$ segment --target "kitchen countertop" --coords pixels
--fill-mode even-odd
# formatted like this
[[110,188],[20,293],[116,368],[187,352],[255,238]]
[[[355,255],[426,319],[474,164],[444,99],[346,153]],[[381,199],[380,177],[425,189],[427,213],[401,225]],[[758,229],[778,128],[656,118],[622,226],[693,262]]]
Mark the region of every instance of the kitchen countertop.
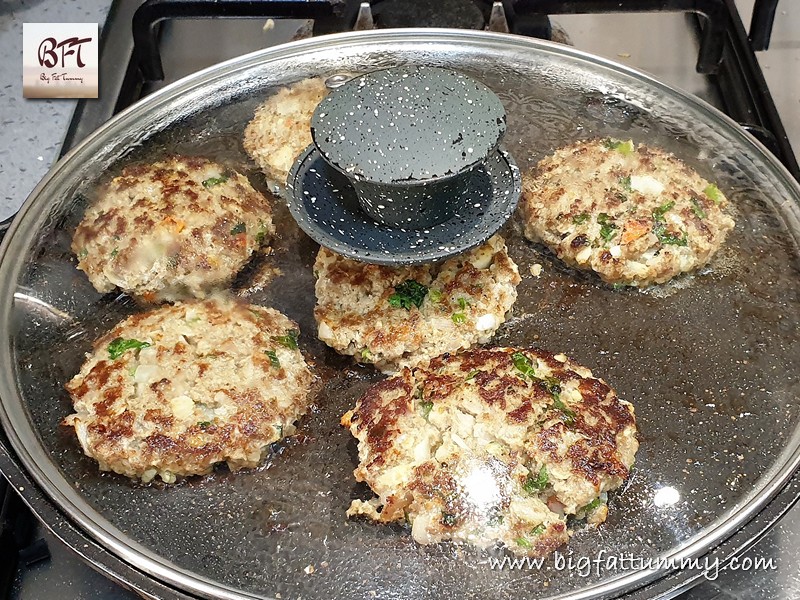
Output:
[[[57,158],[63,137],[76,104],[75,100],[27,100],[22,97],[22,68],[21,51],[23,22],[97,22],[102,25],[111,2],[107,0],[50,2],[46,0],[0,0],[0,55],[12,58],[0,63],[0,105],[2,109],[2,126],[0,130],[0,164],[3,168],[5,185],[0,201],[0,220],[14,213]],[[729,578],[723,588],[719,582],[707,581],[690,593],[690,598],[789,598],[800,589],[800,575],[796,560],[796,538],[800,529],[800,508],[796,508],[748,554],[752,556],[778,556],[778,573],[758,572],[738,573],[733,584]],[[796,152],[800,154],[800,69],[800,3],[783,0],[779,7],[770,51],[759,54],[759,59]],[[625,41],[621,39],[618,53],[609,57],[635,66],[636,57],[626,57]],[[753,0],[738,0],[744,21],[748,24]],[[590,26],[584,30],[570,31],[573,38],[592,34]],[[599,18],[597,28],[603,28]],[[666,79],[663,73],[655,74]]]
[[0,106],[2,110],[0,133],[0,164],[5,175],[3,192],[0,201],[0,220],[14,214],[57,158],[63,137],[77,101],[64,99],[39,99],[29,100],[22,97],[22,48],[23,22],[96,22],[102,25],[111,4],[111,0],[94,0],[90,2],[71,0],[53,2],[46,0],[0,0],[0,56],[7,57],[0,65]]

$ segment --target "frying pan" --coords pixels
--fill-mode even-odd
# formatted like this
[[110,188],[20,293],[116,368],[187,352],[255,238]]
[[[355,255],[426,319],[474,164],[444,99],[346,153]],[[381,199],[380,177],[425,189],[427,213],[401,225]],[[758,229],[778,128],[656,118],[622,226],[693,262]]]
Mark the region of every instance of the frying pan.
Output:
[[[216,598],[461,598],[574,598],[669,595],[702,573],[702,568],[677,569],[687,557],[725,561],[750,543],[797,498],[797,484],[787,485],[800,460],[799,341],[800,188],[776,159],[727,117],[695,98],[630,69],[560,45],[501,34],[431,29],[363,32],[316,38],[245,56],[201,72],[156,93],[112,119],[55,165],[24,205],[0,248],[0,344],[0,418],[9,447],[0,451],[0,467],[59,535],[101,570],[147,595]],[[118,320],[141,309],[122,294],[98,294],[78,270],[69,248],[72,231],[100,185],[127,165],[176,153],[207,156],[247,173],[254,185],[267,192],[263,178],[241,150],[241,135],[256,106],[277,87],[308,77],[358,72],[404,64],[424,64],[459,70],[485,83],[501,97],[508,115],[507,147],[523,171],[560,146],[585,138],[611,136],[665,148],[719,186],[731,200],[737,225],[717,258],[699,273],[650,290],[618,290],[565,267],[546,250],[523,240],[513,219],[503,229],[510,253],[524,275],[511,316],[492,342],[501,345],[533,345],[565,354],[594,370],[636,407],[641,446],[632,476],[611,498],[609,520],[596,531],[579,527],[561,555],[565,560],[630,555],[641,560],[634,565],[568,570],[551,557],[539,568],[492,570],[491,560],[505,557],[503,550],[480,551],[450,544],[426,547],[415,544],[405,528],[345,519],[350,499],[369,497],[370,491],[352,479],[356,444],[338,424],[339,417],[380,374],[329,351],[314,335],[312,263],[318,247],[301,233],[277,199],[275,256],[255,261],[234,283],[234,294],[281,310],[301,324],[301,344],[323,382],[314,411],[301,421],[299,433],[272,448],[261,469],[232,474],[224,470],[171,485],[141,485],[112,474],[101,474],[60,420],[72,410],[63,384],[76,372],[93,340]],[[271,283],[258,283],[265,262],[283,273]],[[536,263],[544,267],[537,278],[528,270]]]

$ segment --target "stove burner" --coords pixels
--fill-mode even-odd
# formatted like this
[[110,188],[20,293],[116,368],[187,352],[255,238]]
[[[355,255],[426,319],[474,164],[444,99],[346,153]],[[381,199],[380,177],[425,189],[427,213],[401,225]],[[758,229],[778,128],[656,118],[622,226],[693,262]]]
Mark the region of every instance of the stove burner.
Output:
[[385,0],[374,4],[372,11],[377,28],[420,27],[438,27],[482,30],[485,26],[485,18],[482,11],[473,0],[438,0],[434,2],[430,0]]

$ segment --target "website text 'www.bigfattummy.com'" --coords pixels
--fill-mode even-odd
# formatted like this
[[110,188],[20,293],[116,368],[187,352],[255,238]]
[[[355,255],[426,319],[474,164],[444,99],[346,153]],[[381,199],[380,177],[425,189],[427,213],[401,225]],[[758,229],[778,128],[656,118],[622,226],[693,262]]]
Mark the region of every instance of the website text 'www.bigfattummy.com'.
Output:
[[489,558],[489,565],[492,570],[542,570],[565,571],[581,577],[598,576],[605,573],[638,570],[686,570],[701,571],[708,580],[716,580],[722,570],[739,571],[773,571],[777,569],[777,562],[776,558],[754,557],[733,557],[728,563],[723,565],[718,558],[705,557],[701,558],[643,558],[630,553],[612,554],[601,550],[596,556],[573,556],[555,552],[551,560],[543,558],[517,557]]

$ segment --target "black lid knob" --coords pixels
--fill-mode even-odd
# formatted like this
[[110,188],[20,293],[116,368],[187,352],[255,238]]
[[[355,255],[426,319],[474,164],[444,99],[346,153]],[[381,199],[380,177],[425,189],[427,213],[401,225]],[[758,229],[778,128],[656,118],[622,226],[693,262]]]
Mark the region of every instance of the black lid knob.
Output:
[[452,217],[466,198],[473,172],[498,146],[506,128],[505,110],[497,96],[486,86],[460,73],[435,67],[403,66],[369,73],[349,81],[332,92],[319,104],[312,118],[312,134],[314,142],[325,160],[348,178],[356,189],[362,210],[378,222],[396,227],[421,228],[440,223]]
[[397,265],[430,262],[462,252],[487,240],[509,219],[517,203],[521,189],[521,176],[512,158],[499,145],[506,128],[505,109],[491,90],[461,73],[434,67],[404,66],[369,73],[340,84],[319,104],[311,120],[314,143],[297,159],[288,179],[288,207],[300,227],[318,243],[346,256],[372,263]]
[[336,89],[320,102],[312,118],[312,133],[315,143],[326,160],[351,178],[382,183],[420,182],[454,175],[482,162],[498,145],[506,127],[505,109],[496,95],[484,85],[458,72],[433,67],[405,66],[372,72],[353,79]]

